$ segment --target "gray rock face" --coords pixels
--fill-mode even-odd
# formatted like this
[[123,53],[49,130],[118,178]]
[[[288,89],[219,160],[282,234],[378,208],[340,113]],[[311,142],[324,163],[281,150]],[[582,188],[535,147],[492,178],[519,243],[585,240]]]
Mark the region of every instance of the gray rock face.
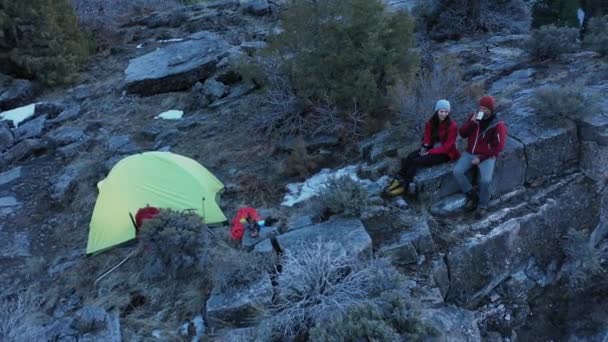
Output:
[[65,110],[65,106],[61,103],[49,102],[42,102],[36,104],[35,111],[35,115],[36,117],[44,115],[51,119],[56,117]]
[[0,153],[4,151],[13,146],[14,142],[14,135],[9,126],[7,122],[3,121],[0,121]]
[[449,274],[447,267],[443,259],[438,259],[433,261],[431,273],[437,287],[439,288],[442,298],[445,298],[449,290],[450,281]]
[[[30,239],[27,233],[23,232],[12,233],[6,232],[0,232],[0,256],[10,258],[21,257],[25,257],[30,256]],[[0,217],[4,217],[1,214],[4,208],[0,206]]]
[[14,130],[15,140],[16,142],[20,141],[24,139],[34,138],[38,138],[44,133],[45,125],[47,120],[46,115],[42,115],[35,118],[18,127]]
[[84,307],[76,312],[75,317],[73,324],[74,328],[75,328],[82,332],[89,332],[101,329],[106,326],[107,316],[107,312],[103,309],[99,307],[90,305]]
[[421,318],[423,322],[433,327],[438,334],[432,339],[439,341],[460,341],[481,342],[481,337],[480,332],[477,326],[477,321],[473,312],[452,306],[446,306],[444,307],[424,309],[421,313]]
[[122,136],[114,136],[110,138],[107,144],[107,148],[109,152],[115,153],[126,154],[130,154],[139,151],[140,148],[133,142],[129,136],[124,135]]
[[269,276],[265,276],[258,282],[245,288],[241,288],[225,293],[220,293],[214,289],[206,305],[208,323],[211,328],[220,328],[226,325],[241,327],[247,326],[257,317],[263,313],[263,308],[271,303],[273,293],[271,283]]
[[39,89],[35,84],[27,80],[19,79],[14,79],[4,75],[0,75],[0,111],[16,108],[31,102],[31,101],[37,93]]
[[60,113],[54,118],[51,119],[47,122],[51,125],[57,125],[76,118],[77,117],[81,114],[79,105],[76,105],[66,109]]
[[434,248],[430,230],[426,221],[419,219],[413,220],[396,220],[407,224],[403,232],[396,234],[396,239],[389,243],[384,244],[379,250],[379,252],[392,258],[394,262],[401,265],[412,264],[418,262],[418,255],[427,254],[433,252]]
[[82,129],[66,126],[62,126],[52,131],[47,134],[48,139],[56,146],[64,146],[78,141],[85,138],[85,135]]
[[251,41],[249,42],[242,42],[240,46],[243,51],[250,55],[254,54],[257,51],[263,49],[267,46],[267,43],[263,41]]
[[205,30],[192,35],[185,41],[172,44],[140,57],[131,60],[125,72],[127,92],[145,95],[151,95],[166,92],[190,89],[198,81],[205,80],[215,71],[218,62],[232,46],[217,34]]
[[[361,221],[357,219],[339,218],[332,217],[329,221],[295,230],[276,236],[281,247],[286,250],[302,248],[302,244],[311,244],[320,241],[327,243],[336,243],[342,245],[348,253],[356,255],[366,255],[371,252],[372,242],[371,238],[365,229]],[[256,251],[266,253],[274,252],[268,239],[256,245],[254,249]]]
[[600,178],[603,173],[608,170],[608,116],[597,115],[584,119],[579,125],[579,135],[581,139],[581,168],[586,175],[596,180]]
[[2,161],[6,164],[11,164],[22,160],[26,158],[35,152],[47,148],[46,144],[39,139],[27,139],[18,143],[2,155]]
[[254,14],[252,15],[262,16],[270,13],[271,9],[269,4],[267,0],[240,0],[241,6],[245,13]]
[[570,226],[582,229],[596,226],[597,218],[589,214],[589,208],[594,208],[598,199],[591,195],[594,188],[580,176],[575,178],[569,183],[560,187],[548,195],[540,209],[524,216],[511,219],[497,226],[488,235],[471,238],[448,254],[447,259],[450,272],[450,288],[447,299],[463,305],[474,305],[513,272],[526,265],[532,257],[541,265],[546,265],[562,254],[560,245],[561,237]]
[[570,167],[575,165],[578,157],[577,153],[578,147],[577,129],[574,123],[567,124],[565,128],[554,128],[544,127],[527,122],[527,124],[515,123],[510,126],[510,135],[525,145],[525,154],[527,166],[526,171],[526,181],[530,182],[543,177],[561,174]]
[[11,183],[13,181],[21,177],[21,173],[22,169],[21,167],[16,167],[2,173],[0,173],[0,186]]
[[226,94],[227,90],[226,86],[222,83],[212,79],[205,80],[203,87],[203,92],[205,97],[211,102],[216,100],[222,97]]

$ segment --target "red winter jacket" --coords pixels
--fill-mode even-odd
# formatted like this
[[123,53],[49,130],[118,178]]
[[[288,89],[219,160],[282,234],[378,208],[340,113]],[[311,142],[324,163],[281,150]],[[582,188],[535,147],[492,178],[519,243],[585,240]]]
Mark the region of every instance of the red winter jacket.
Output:
[[455,145],[456,139],[458,135],[458,129],[456,123],[451,119],[449,126],[443,123],[440,123],[439,128],[439,142],[442,145],[431,149],[435,142],[432,141],[433,126],[430,120],[426,122],[423,139],[423,146],[431,148],[428,152],[430,154],[447,154],[451,161],[459,159],[460,154]]
[[233,240],[240,241],[244,235],[245,229],[245,225],[240,221],[243,219],[250,218],[257,222],[261,220],[261,217],[254,208],[250,207],[244,207],[239,209],[232,221],[232,224],[230,230],[230,235]]
[[[503,151],[507,137],[507,128],[504,122],[495,114],[486,125],[481,125],[470,120],[473,114],[471,114],[466,122],[460,127],[460,136],[463,138],[468,138],[468,142],[466,150],[467,152],[478,156],[481,162],[492,157],[497,157]],[[481,126],[486,126],[482,130]]]

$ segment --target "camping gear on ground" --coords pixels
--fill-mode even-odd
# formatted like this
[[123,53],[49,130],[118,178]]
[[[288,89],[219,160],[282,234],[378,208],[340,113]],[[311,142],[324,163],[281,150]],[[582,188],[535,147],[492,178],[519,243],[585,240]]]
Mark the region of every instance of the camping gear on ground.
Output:
[[[180,211],[191,210],[200,216],[205,224],[223,223],[227,219],[218,205],[219,195],[225,187],[215,176],[197,162],[189,158],[169,152],[146,152],[129,156],[121,160],[114,166],[106,178],[98,183],[99,192],[91,220],[87,248],[87,254],[100,251],[135,238],[136,232],[130,215],[149,204],[157,208],[166,208]],[[148,209],[147,216],[154,210]],[[136,217],[135,226],[139,225]],[[140,217],[140,223],[144,220]]]
[[250,207],[244,207],[239,209],[231,222],[230,235],[233,240],[241,241],[245,232],[250,230],[252,238],[257,238],[261,229],[265,227],[269,227],[277,221],[276,219],[269,217],[264,220],[262,218],[254,208]]
[[147,205],[147,206],[138,210],[135,216],[135,227],[138,232],[141,228],[145,220],[153,219],[155,217],[160,213],[159,209],[155,207],[151,207]]

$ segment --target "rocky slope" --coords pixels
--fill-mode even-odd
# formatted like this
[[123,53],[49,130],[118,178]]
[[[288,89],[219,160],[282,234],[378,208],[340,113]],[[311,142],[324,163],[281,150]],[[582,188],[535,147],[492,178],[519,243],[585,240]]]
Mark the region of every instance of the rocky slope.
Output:
[[[373,255],[389,256],[411,280],[405,292],[421,305],[421,318],[438,332],[437,340],[570,339],[602,340],[608,330],[606,305],[591,304],[587,297],[603,301],[604,286],[590,294],[572,292],[572,296],[560,296],[571,273],[564,249],[564,237],[569,230],[592,231],[598,222],[600,202],[594,185],[608,159],[608,113],[602,112],[577,121],[546,120],[529,106],[536,88],[549,83],[564,85],[575,79],[584,82],[586,93],[607,94],[608,62],[589,51],[559,57],[555,62],[534,63],[522,47],[525,35],[484,37],[432,45],[433,54],[451,56],[462,65],[467,82],[481,84],[488,93],[496,95],[509,130],[508,146],[497,163],[490,213],[480,222],[458,210],[464,203],[452,178],[450,164],[425,170],[415,177],[419,194],[417,201],[386,201],[376,196],[403,153],[400,137],[385,130],[361,143],[359,158],[336,157],[329,163],[316,165],[315,172],[323,166],[338,168],[351,163],[346,173],[363,181],[374,202],[359,218],[324,217],[313,196],[293,206],[280,206],[287,184],[295,180],[276,169],[294,147],[291,142],[253,144],[234,129],[233,121],[248,117],[248,100],[257,86],[242,79],[237,66],[256,52],[275,28],[277,7],[265,1],[223,0],[133,20],[123,28],[128,41],[107,54],[94,56],[83,73],[82,82],[74,87],[43,92],[27,81],[3,77],[0,108],[6,111],[35,102],[35,106],[21,110],[31,115],[19,124],[0,123],[0,278],[5,287],[18,277],[32,283],[48,277],[57,287],[59,301],[53,306],[52,319],[42,323],[45,338],[63,340],[76,336],[86,339],[120,340],[125,331],[125,309],[97,306],[62,284],[75,270],[90,261],[83,257],[89,221],[97,193],[96,185],[123,156],[147,150],[169,150],[197,159],[228,185],[221,204],[229,216],[239,204],[250,203],[280,217],[283,223],[277,240],[284,250],[297,250],[303,242],[318,238],[362,257]],[[265,276],[246,292],[213,290],[198,315],[187,318],[181,337],[198,338],[206,331],[220,341],[247,337],[262,312],[257,310],[272,301],[272,280]],[[335,138],[326,137],[304,142],[311,154],[339,155],[342,150]],[[246,247],[261,253],[274,253],[269,240],[245,241]],[[172,109],[185,111],[181,121],[154,119],[160,113]],[[164,338],[161,327],[140,339]],[[592,315],[572,315],[587,308],[594,311]],[[599,107],[608,109],[608,99],[603,97]]]

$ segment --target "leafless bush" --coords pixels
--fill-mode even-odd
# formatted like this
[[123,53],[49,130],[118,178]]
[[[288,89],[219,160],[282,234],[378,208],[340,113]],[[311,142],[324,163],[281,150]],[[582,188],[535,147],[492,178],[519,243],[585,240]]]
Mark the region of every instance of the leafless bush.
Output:
[[463,80],[463,73],[462,69],[454,65],[454,61],[446,60],[436,63],[431,71],[426,70],[422,70],[414,81],[407,85],[399,84],[392,90],[392,97],[394,105],[399,111],[400,122],[405,123],[409,132],[421,137],[425,122],[429,119],[433,112],[437,100],[446,99],[450,102],[452,110],[452,117],[464,114],[462,110],[457,107],[465,104],[469,98],[466,93],[467,88]]
[[531,14],[528,6],[521,0],[451,0],[453,1],[442,0],[433,10],[432,14],[428,15],[429,28],[431,36],[435,39],[451,39],[478,32],[524,33],[529,30],[531,23]]
[[568,280],[569,284],[575,288],[583,288],[598,276],[602,278],[605,284],[608,280],[608,271],[602,261],[607,256],[603,255],[602,250],[591,243],[584,232],[580,231],[569,231],[567,237],[564,247],[565,255],[575,264],[572,268],[572,274],[569,275]]
[[127,1],[123,0],[71,0],[81,26],[89,31],[93,32],[101,43],[122,39],[119,27],[131,18],[135,16],[142,15],[158,11],[167,10],[181,6],[183,4],[178,0],[131,0]]
[[346,115],[328,101],[316,102],[309,100],[303,100],[297,95],[290,78],[283,70],[281,59],[275,56],[255,57],[254,65],[248,67],[258,69],[250,72],[263,86],[262,91],[252,97],[252,107],[260,109],[245,122],[247,131],[259,136],[277,136],[281,137],[301,135],[306,136],[313,136],[317,134],[335,134],[353,140],[358,139],[364,119],[364,114],[356,105],[352,106]]
[[277,301],[272,308],[273,316],[266,321],[282,336],[292,337],[304,332],[313,326],[320,322],[338,319],[344,315],[351,306],[373,301],[385,292],[399,287],[402,280],[398,271],[391,266],[389,261],[385,259],[377,259],[369,261],[363,261],[354,256],[347,255],[342,245],[317,242],[298,249],[297,253],[287,251],[284,261],[283,270],[278,279],[278,290]]
[[42,296],[32,289],[14,289],[7,291],[3,291],[6,296],[0,299],[0,341],[6,341],[29,340],[37,340],[44,337],[41,329],[38,329],[34,323],[34,317],[41,308],[43,300]]

